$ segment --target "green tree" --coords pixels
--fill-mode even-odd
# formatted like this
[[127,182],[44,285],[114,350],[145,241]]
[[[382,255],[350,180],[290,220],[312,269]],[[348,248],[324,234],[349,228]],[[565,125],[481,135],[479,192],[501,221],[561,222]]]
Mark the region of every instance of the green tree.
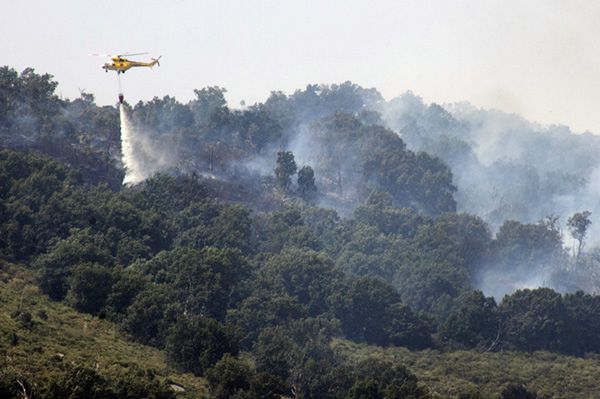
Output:
[[251,385],[251,395],[248,395],[248,399],[279,399],[289,393],[290,390],[283,380],[271,374],[262,372],[264,373],[257,373],[252,376]]
[[193,112],[196,124],[200,125],[207,122],[213,114],[227,108],[227,104],[224,93],[226,93],[226,89],[216,86],[193,90],[196,97],[190,104],[190,108]]
[[518,349],[527,351],[542,350],[565,352],[572,352],[574,345],[573,340],[574,336],[570,331],[573,321],[563,302],[561,295],[548,288],[540,288],[533,290],[519,290],[512,294],[505,297],[499,307],[502,324],[503,341]]
[[380,392],[380,388],[378,382],[374,379],[369,377],[355,382],[349,391],[348,398],[353,399],[384,399],[383,392]]
[[72,269],[70,279],[70,287],[66,299],[77,310],[88,313],[97,314],[105,305],[108,297],[111,292],[114,281],[113,273],[108,269],[100,265],[87,263],[78,265]]
[[243,207],[238,205],[224,206],[219,214],[214,218],[210,231],[208,239],[211,245],[221,248],[229,247],[230,248],[239,248],[242,252],[247,253],[251,250],[250,244],[251,226],[250,213],[249,209]]
[[171,133],[179,129],[188,129],[192,127],[194,121],[194,117],[190,108],[180,103],[174,98],[167,95],[162,98],[155,97],[146,103],[138,102],[133,109],[132,114],[136,121],[150,128],[156,134],[164,134]]
[[254,347],[254,354],[257,370],[267,372],[278,376],[283,379],[287,379],[294,364],[294,354],[300,353],[300,349],[284,328],[280,327],[270,327],[262,330]]
[[342,279],[342,274],[334,270],[332,260],[314,251],[294,248],[289,248],[270,258],[260,272],[259,284],[275,292],[288,295],[295,298],[308,309],[309,315],[314,316],[324,313],[327,309],[327,299],[330,294],[335,282]]
[[574,337],[573,342],[573,346],[570,350],[570,352],[578,355],[582,355],[589,352],[600,353],[600,319],[596,316],[600,310],[600,296],[587,294],[582,291],[578,291],[572,294],[566,294],[563,298],[563,302],[569,314],[572,321],[569,331]]
[[252,223],[249,209],[238,205],[231,205],[223,204],[213,200],[204,200],[192,203],[183,210],[175,214],[173,222],[175,226],[176,236],[174,242],[176,246],[192,247],[197,249],[201,249],[207,246],[238,248],[246,254],[253,251],[250,244]]
[[133,303],[139,293],[143,291],[147,286],[148,282],[146,278],[136,271],[129,269],[115,269],[113,272],[114,283],[112,284],[110,292],[106,299],[107,312],[114,313],[111,315],[121,319],[129,306]]
[[209,190],[206,184],[196,175],[186,175],[172,176],[165,174],[156,174],[139,185],[134,190],[126,191],[124,194],[129,201],[139,209],[156,211],[162,214],[171,215],[175,214],[188,207],[193,203],[204,199],[209,196]]
[[423,399],[430,398],[428,391],[419,385],[417,377],[409,371],[403,366],[384,360],[373,358],[369,358],[358,363],[355,367],[353,375],[355,381],[349,393],[349,398],[373,398],[390,399],[394,398],[401,399]]
[[404,304],[396,303],[388,307],[388,311],[389,323],[387,327],[388,342],[393,345],[398,346],[404,346],[411,349],[423,349],[432,346],[432,334],[434,331],[434,326],[433,321],[426,317],[413,311],[411,308]]
[[369,193],[374,190],[385,191],[389,192],[398,206],[413,208],[431,215],[438,215],[445,212],[454,212],[456,208],[456,203],[453,196],[457,189],[452,183],[453,175],[449,168],[438,158],[422,152],[416,154],[406,149],[405,144],[396,133],[378,126],[365,126],[362,130],[363,139],[359,148],[361,172],[363,176],[364,183],[361,189],[362,193]]
[[282,380],[272,375],[265,373],[257,373],[248,366],[243,360],[236,358],[229,354],[225,354],[213,367],[207,370],[206,375],[212,395],[215,399],[226,399],[230,398],[243,399],[279,399],[287,391]]
[[41,270],[40,283],[40,288],[54,300],[63,300],[68,291],[69,287],[69,277],[74,266],[84,263],[94,263],[105,266],[111,266],[114,261],[109,249],[109,245],[104,236],[100,234],[95,234],[89,229],[73,229],[69,237],[56,243],[48,253],[38,258],[35,263],[36,267]]
[[389,285],[381,281],[370,278],[354,278],[348,280],[342,285],[337,286],[335,290],[329,298],[330,307],[334,314],[340,321],[343,333],[350,339],[382,345],[389,344],[389,334],[387,330],[390,320],[389,306],[400,302],[400,295]]
[[502,391],[500,395],[500,399],[538,399],[539,397],[536,392],[532,392],[522,385],[514,384],[508,384]]
[[293,153],[290,151],[281,151],[277,153],[277,166],[275,170],[275,175],[277,182],[279,186],[284,192],[288,191],[291,184],[291,176],[296,173],[297,167],[295,162]]
[[175,321],[178,310],[175,306],[171,305],[172,301],[166,287],[162,286],[153,286],[141,292],[127,309],[125,317],[122,323],[124,330],[130,334],[138,341],[143,343],[160,347],[164,345],[165,337],[170,327]]
[[54,381],[50,384],[47,396],[50,399],[76,399],[99,398],[108,398],[112,397],[107,381],[94,370],[86,367],[73,367],[61,378]]
[[311,201],[315,199],[317,192],[317,188],[315,184],[314,171],[310,166],[303,166],[298,172],[297,182],[298,188],[298,195],[302,198],[307,201]]
[[456,301],[452,311],[444,324],[440,327],[440,335],[443,340],[452,342],[469,348],[482,346],[488,349],[494,342],[500,338],[501,326],[497,311],[495,300],[492,297],[486,298],[481,291],[472,291],[461,295]]
[[335,362],[330,359],[325,360],[307,356],[306,358],[295,366],[289,379],[291,383],[291,393],[297,397],[312,399],[340,399],[345,398],[351,385],[351,372],[350,367]]
[[179,247],[169,251],[162,251],[147,262],[141,262],[135,265],[136,269],[148,275],[157,283],[165,284],[170,291],[170,295],[182,308],[185,314],[205,315],[222,320],[226,312],[232,292],[239,282],[249,275],[249,266],[239,250],[228,248],[220,249],[212,247],[206,247],[201,250],[183,247]]
[[319,240],[316,236],[305,224],[302,214],[299,209],[292,207],[284,207],[282,210],[258,217],[253,220],[253,227],[256,252],[273,253],[281,252],[286,247],[308,248],[315,250],[319,250],[321,245]]
[[19,76],[16,70],[7,66],[2,66],[0,69],[0,125],[3,133],[9,130],[12,124],[9,118],[13,116],[17,106],[17,102],[20,96],[20,83]]
[[165,349],[168,359],[181,370],[191,372],[197,375],[201,375],[227,353],[235,355],[239,352],[237,339],[231,327],[224,326],[215,320],[200,316],[180,316],[170,329],[166,341]]
[[245,391],[250,389],[251,368],[246,363],[226,353],[213,367],[207,370],[206,375],[212,395],[215,399],[227,399],[232,397],[239,391]]
[[429,223],[429,220],[423,215],[410,208],[398,208],[393,205],[393,197],[387,192],[375,191],[370,194],[365,203],[355,209],[353,216],[355,220],[366,225],[375,227],[381,232],[387,235],[391,234],[409,238],[414,237],[420,227]]
[[549,269],[558,268],[566,263],[565,253],[560,232],[556,227],[543,222],[534,224],[525,224],[515,221],[506,221],[498,230],[491,252],[492,258],[497,260],[493,266],[508,274],[513,273],[517,275],[537,271],[542,266]]
[[146,370],[134,368],[127,371],[118,377],[114,378],[109,381],[112,394],[114,398],[133,398],[162,399],[173,399],[177,398],[177,394],[173,390],[168,381],[162,381],[155,375],[153,370]]
[[478,267],[487,260],[492,244],[492,240],[488,225],[479,217],[463,213],[446,213],[437,218],[434,222],[421,229],[420,234],[416,239],[421,250],[425,250],[437,261],[444,261],[450,259],[456,264],[463,266],[471,272],[476,272]]
[[268,146],[275,146],[280,140],[283,133],[280,125],[269,113],[262,104],[255,105],[244,111],[239,116],[239,124],[242,130],[241,134],[245,141],[251,143],[255,151],[260,151]]
[[262,329],[286,323],[307,316],[307,311],[306,307],[299,303],[298,299],[288,295],[257,288],[235,308],[228,311],[227,320],[236,325],[241,332],[243,337],[241,341],[244,348],[249,348],[256,340]]
[[576,239],[578,244],[577,249],[575,255],[575,264],[578,264],[579,258],[584,246],[584,241],[589,227],[592,223],[590,219],[591,212],[587,211],[582,211],[584,212],[574,214],[568,219],[567,224],[570,233],[572,237]]
[[116,377],[102,377],[97,371],[90,368],[78,366],[69,367],[66,372],[60,375],[53,375],[48,385],[47,390],[42,397],[50,399],[105,399],[124,398],[175,399],[176,395],[166,383],[158,380],[152,371],[134,368]]
[[312,138],[315,144],[315,155],[317,159],[316,170],[324,182],[328,182],[326,188],[336,191],[341,197],[345,197],[349,188],[347,182],[357,181],[360,177],[358,169],[361,139],[361,124],[359,120],[348,114],[335,113],[316,122],[312,128]]

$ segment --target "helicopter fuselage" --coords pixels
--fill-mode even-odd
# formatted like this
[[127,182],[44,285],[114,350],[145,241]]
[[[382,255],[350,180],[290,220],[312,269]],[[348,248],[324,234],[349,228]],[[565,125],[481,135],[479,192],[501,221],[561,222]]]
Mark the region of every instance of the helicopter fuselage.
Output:
[[101,67],[107,72],[110,70],[117,71],[117,73],[123,73],[133,67],[152,67],[158,63],[158,59],[154,59],[150,62],[145,62],[131,61],[127,59],[118,57],[112,58],[112,63],[106,63]]

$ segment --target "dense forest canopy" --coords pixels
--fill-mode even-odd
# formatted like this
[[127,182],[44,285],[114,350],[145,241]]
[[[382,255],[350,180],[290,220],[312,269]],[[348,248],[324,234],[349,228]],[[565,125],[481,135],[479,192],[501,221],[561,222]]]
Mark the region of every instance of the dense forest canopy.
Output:
[[[163,349],[176,369],[207,377],[213,397],[275,397],[291,393],[304,398],[432,398],[409,370],[376,358],[357,363],[339,357],[328,343],[335,337],[381,346],[403,346],[411,349],[553,351],[577,356],[600,352],[599,296],[600,252],[594,246],[594,178],[598,162],[593,155],[600,142],[594,135],[575,135],[563,127],[542,128],[514,116],[463,105],[427,105],[410,92],[386,102],[378,92],[348,82],[337,85],[311,85],[292,94],[273,92],[265,102],[234,110],[227,105],[224,88],[209,87],[194,91],[196,98],[185,105],[168,96],[121,108],[131,118],[140,147],[140,163],[155,171],[154,159],[161,158],[161,169],[136,185],[122,185],[129,161],[121,157],[119,109],[97,106],[91,93],[74,100],[59,99],[52,76],[1,67],[0,78],[0,257],[25,264],[36,274],[40,289],[51,299],[114,322],[134,340]],[[502,397],[515,397],[526,388],[508,385]],[[9,378],[0,383],[0,393],[12,392]],[[250,366],[239,353],[249,353],[253,360]]]

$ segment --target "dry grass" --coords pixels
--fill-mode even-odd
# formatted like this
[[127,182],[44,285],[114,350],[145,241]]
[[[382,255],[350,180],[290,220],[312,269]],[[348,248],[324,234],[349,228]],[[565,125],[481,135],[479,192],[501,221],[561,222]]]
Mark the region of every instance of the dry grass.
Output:
[[[64,363],[96,368],[100,374],[108,377],[121,374],[129,370],[138,368],[153,370],[159,378],[170,380],[185,387],[187,392],[181,397],[208,397],[205,379],[188,374],[178,373],[168,365],[163,353],[158,349],[135,343],[127,339],[115,324],[97,318],[87,314],[82,314],[63,304],[51,301],[41,293],[35,284],[31,273],[24,268],[4,262],[0,260],[0,354],[0,368],[7,367],[17,371],[29,380],[33,381],[51,377],[62,370]],[[29,312],[32,316],[32,321],[28,326],[14,316],[14,312]],[[13,334],[18,337],[18,343],[12,346]],[[48,315],[46,319],[40,316],[44,313]]]
[[468,390],[478,388],[484,397],[495,397],[507,383],[521,383],[531,389],[556,399],[587,398],[600,398],[600,358],[580,358],[545,352],[524,353],[516,352],[481,353],[473,351],[444,352],[436,350],[412,351],[405,348],[396,347],[384,348],[359,344],[337,338],[332,344],[336,351],[349,359],[357,361],[371,356],[385,358],[404,365],[417,375],[420,381],[429,387],[440,397],[451,397]]

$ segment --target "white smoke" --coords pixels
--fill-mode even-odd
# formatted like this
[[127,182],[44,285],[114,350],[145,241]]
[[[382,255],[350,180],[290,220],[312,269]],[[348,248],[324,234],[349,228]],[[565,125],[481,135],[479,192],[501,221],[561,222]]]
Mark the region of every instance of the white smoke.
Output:
[[172,149],[175,147],[166,145],[165,140],[161,142],[155,139],[146,131],[135,124],[130,117],[125,106],[121,103],[120,108],[121,143],[123,162],[125,166],[125,177],[122,184],[136,184],[144,180],[158,172],[176,166],[176,157]]
[[549,287],[560,291],[560,287],[554,285],[552,275],[554,270],[541,266],[536,266],[531,271],[511,272],[499,269],[485,269],[476,273],[474,277],[474,285],[487,296],[493,296],[499,303],[503,297],[521,289],[534,289],[542,287]]

